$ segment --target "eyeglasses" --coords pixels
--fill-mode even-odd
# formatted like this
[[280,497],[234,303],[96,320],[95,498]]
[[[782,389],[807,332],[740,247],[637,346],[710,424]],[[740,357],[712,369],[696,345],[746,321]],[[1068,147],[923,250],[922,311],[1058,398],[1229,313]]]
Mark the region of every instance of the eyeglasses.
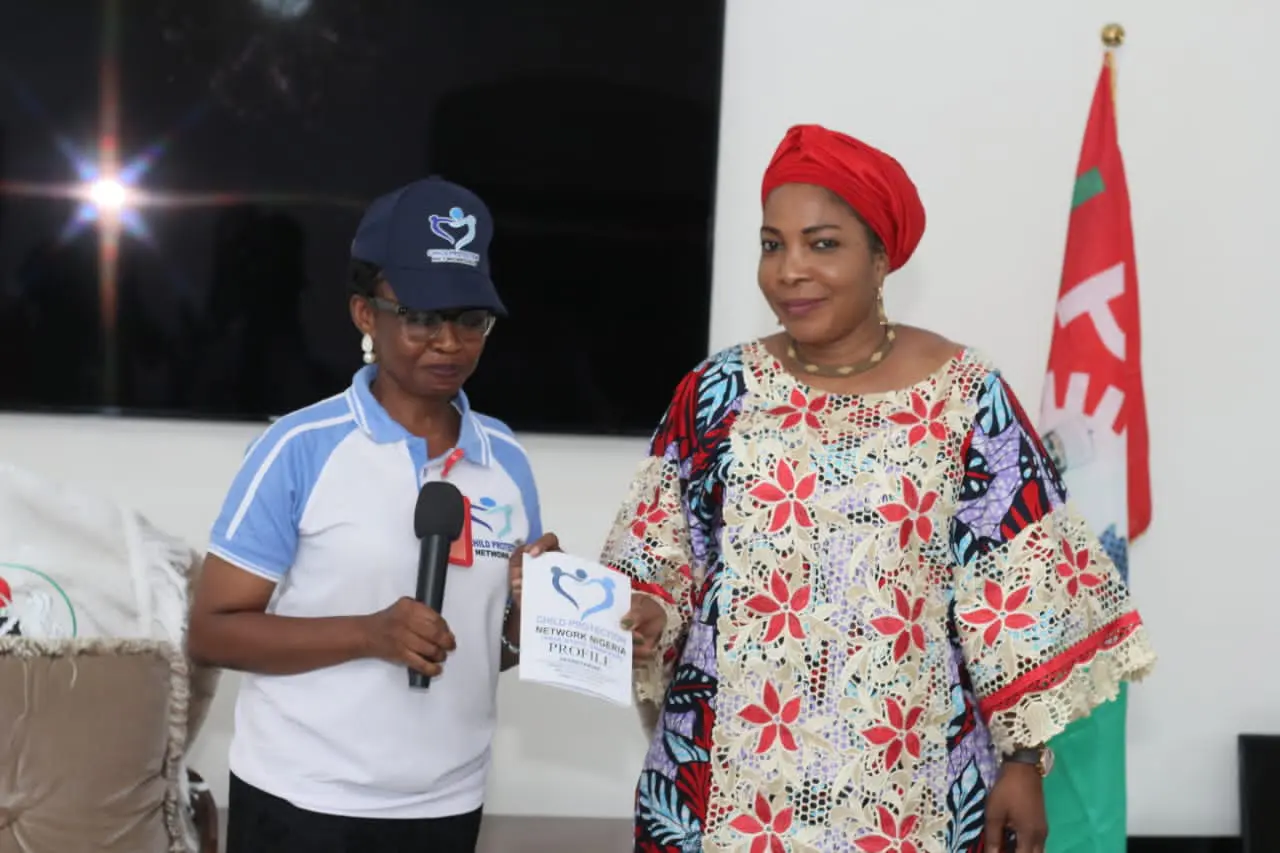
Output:
[[446,323],[451,324],[460,339],[474,342],[487,337],[496,323],[496,317],[487,309],[467,309],[444,311],[411,309],[392,300],[379,297],[370,297],[369,301],[373,307],[398,317],[403,335],[411,343],[423,343],[436,339],[441,333]]

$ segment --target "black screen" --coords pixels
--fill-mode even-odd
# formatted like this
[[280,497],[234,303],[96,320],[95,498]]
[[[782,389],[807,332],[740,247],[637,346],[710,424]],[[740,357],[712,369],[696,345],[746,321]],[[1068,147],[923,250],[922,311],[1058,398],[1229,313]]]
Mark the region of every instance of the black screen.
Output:
[[433,173],[476,190],[495,214],[492,273],[512,316],[497,326],[468,390],[475,406],[525,431],[644,434],[652,430],[680,376],[707,354],[713,204],[724,2],[689,0],[664,12],[648,3],[565,0],[444,3],[427,0],[44,0],[2,5],[0,21],[0,408],[257,419],[289,411],[342,390],[360,364],[359,337],[349,319],[345,283],[349,244],[364,205],[376,195]]

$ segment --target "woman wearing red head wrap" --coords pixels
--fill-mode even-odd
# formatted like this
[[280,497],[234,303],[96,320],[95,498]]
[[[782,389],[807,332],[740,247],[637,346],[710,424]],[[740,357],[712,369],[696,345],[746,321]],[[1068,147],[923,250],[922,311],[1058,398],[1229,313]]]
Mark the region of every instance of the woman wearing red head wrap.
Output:
[[1003,377],[979,354],[930,332],[888,323],[881,295],[886,276],[908,261],[923,235],[925,216],[915,188],[898,161],[864,143],[813,125],[789,130],[764,176],[759,286],[783,329],[771,337],[723,350],[690,373],[678,388],[604,549],[604,561],[634,579],[630,624],[636,634],[636,696],[654,736],[636,794],[637,851],[828,851],[991,853],[1016,834],[1009,853],[1043,853],[1046,831],[1041,779],[1053,762],[1044,743],[1155,664],[1146,634],[1111,557],[1070,502],[1054,465]]

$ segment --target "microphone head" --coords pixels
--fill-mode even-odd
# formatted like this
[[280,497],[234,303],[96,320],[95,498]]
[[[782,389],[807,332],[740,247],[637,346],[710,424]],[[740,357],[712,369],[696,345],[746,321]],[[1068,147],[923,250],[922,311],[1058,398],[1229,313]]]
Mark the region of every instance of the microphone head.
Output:
[[452,542],[461,534],[465,520],[465,502],[462,494],[454,484],[443,481],[430,481],[423,485],[416,503],[414,515],[414,530],[417,538],[422,539],[434,535],[446,536]]

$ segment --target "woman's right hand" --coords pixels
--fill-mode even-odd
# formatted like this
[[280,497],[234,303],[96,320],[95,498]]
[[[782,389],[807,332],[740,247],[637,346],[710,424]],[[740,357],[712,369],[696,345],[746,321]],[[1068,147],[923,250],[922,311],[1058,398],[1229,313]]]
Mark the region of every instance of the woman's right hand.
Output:
[[439,614],[424,604],[409,597],[403,597],[387,608],[363,618],[367,642],[368,657],[378,658],[392,663],[403,664],[430,677],[439,676],[445,656],[456,647],[455,640],[447,624]]
[[666,626],[667,619],[665,610],[657,601],[648,595],[640,593],[632,593],[631,608],[622,620],[622,628],[631,630],[633,635],[633,662],[639,665],[652,659],[656,651],[658,642]]

